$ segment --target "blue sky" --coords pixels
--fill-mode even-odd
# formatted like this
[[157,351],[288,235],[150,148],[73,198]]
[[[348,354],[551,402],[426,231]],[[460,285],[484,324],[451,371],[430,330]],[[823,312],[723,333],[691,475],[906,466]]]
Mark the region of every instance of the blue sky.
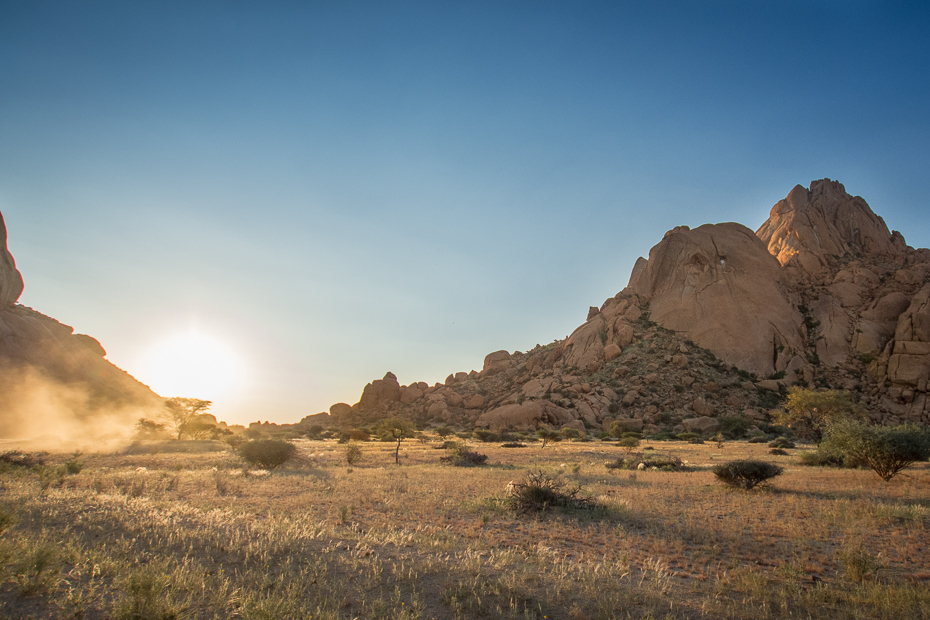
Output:
[[0,207],[9,228],[11,249],[27,283],[22,302],[100,339],[113,362],[143,379],[140,359],[157,343],[194,326],[235,350],[244,363],[237,389],[226,394],[183,394],[215,400],[215,414],[232,422],[293,421],[340,401],[356,402],[364,384],[391,369],[402,383],[442,381],[450,372],[480,368],[485,354],[496,349],[523,350],[566,336],[596,306],[625,286],[633,263],[675,225],[738,220],[755,230],[794,185],[829,176],[862,197],[915,247],[930,246],[927,200],[930,179],[930,11],[925,3],[812,1],[752,2],[19,2],[0,0]]

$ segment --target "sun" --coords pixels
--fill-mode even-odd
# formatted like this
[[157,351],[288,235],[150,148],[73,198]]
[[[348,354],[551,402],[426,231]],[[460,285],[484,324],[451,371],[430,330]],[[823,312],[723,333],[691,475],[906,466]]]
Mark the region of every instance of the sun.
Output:
[[159,342],[149,350],[142,363],[141,379],[157,393],[164,396],[179,396],[215,400],[227,395],[239,385],[243,377],[242,363],[231,347],[221,340],[196,329],[192,329]]

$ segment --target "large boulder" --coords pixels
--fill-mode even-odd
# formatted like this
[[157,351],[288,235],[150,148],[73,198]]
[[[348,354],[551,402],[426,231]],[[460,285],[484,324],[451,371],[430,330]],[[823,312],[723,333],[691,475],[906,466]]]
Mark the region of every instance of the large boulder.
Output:
[[381,408],[391,403],[398,402],[401,400],[401,388],[395,375],[388,371],[381,380],[376,380],[366,385],[364,389],[358,405],[359,409],[366,410]]
[[513,428],[517,430],[533,430],[544,425],[549,425],[560,428],[576,419],[570,411],[547,401],[526,401],[519,404],[504,405],[486,412],[477,419],[475,426],[494,429],[501,428]]
[[704,225],[692,230],[687,227],[678,227],[668,232],[660,243],[653,247],[645,267],[631,284],[633,291],[648,302],[652,320],[667,328],[679,331],[729,364],[764,376],[786,368],[788,361],[805,346],[799,329],[803,319],[788,293],[788,283],[778,262],[768,251],[765,245],[750,229],[735,223]]
[[500,350],[489,354],[485,357],[483,365],[483,372],[487,374],[493,374],[509,368],[512,364],[512,357],[508,351],[504,350]]

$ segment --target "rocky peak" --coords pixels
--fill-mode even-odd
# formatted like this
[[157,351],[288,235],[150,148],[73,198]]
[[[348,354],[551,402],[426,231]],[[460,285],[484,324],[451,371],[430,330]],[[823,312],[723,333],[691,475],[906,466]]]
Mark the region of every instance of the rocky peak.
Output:
[[762,242],[751,230],[739,223],[705,224],[693,230],[683,226],[670,230],[650,252],[648,261],[631,284],[633,291],[648,304],[652,320],[667,328],[685,333],[695,343],[714,352],[728,363],[763,376],[786,369],[794,356],[804,349],[798,328],[801,318],[788,293],[783,271]]
[[7,232],[3,218],[0,213],[0,308],[8,308],[14,305],[24,289],[24,283],[20,273],[17,269],[14,260],[7,247]]
[[768,250],[794,277],[808,281],[818,281],[827,276],[841,259],[863,259],[903,262],[907,254],[907,247],[903,237],[897,232],[891,233],[882,218],[875,214],[861,197],[849,195],[841,183],[828,179],[811,182],[809,190],[798,184],[785,198],[774,205],[767,221],[755,232],[767,246]]

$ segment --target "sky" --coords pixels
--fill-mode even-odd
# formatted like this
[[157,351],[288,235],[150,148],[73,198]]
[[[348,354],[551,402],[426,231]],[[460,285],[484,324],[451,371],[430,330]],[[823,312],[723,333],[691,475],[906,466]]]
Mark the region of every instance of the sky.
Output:
[[[634,263],[675,226],[736,221],[756,229],[793,186],[826,177],[841,181],[916,247],[930,247],[930,4],[847,0],[593,2],[507,1],[124,2],[0,0],[0,206],[26,290],[19,301],[99,339],[112,361],[164,395],[212,399],[216,416],[231,423],[292,422],[341,402],[356,403],[365,384],[392,370],[402,384],[443,381],[450,372],[480,370],[487,352],[525,350],[566,337],[596,307],[625,287]],[[166,378],[174,369],[192,381],[182,387]]]

